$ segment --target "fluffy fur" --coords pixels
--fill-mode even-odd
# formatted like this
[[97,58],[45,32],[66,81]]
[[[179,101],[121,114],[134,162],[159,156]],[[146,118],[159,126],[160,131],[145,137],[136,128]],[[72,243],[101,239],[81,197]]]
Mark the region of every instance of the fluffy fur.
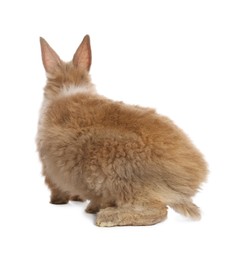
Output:
[[[200,217],[200,210],[191,200],[207,176],[207,166],[201,154],[194,146],[185,134],[168,118],[158,114],[152,109],[128,105],[121,102],[115,102],[97,94],[89,76],[89,71],[91,63],[91,52],[89,36],[85,36],[70,63],[64,63],[44,39],[40,38],[43,64],[47,74],[47,83],[44,90],[44,99],[39,122],[37,141],[38,150],[43,167],[43,173],[45,180],[51,191],[51,203],[58,204],[68,203],[69,200],[90,200],[86,211],[90,213],[97,213],[96,224],[100,226],[135,225],[150,225],[160,222],[167,217],[167,205],[182,214],[196,219]],[[73,89],[77,86],[77,92]]]

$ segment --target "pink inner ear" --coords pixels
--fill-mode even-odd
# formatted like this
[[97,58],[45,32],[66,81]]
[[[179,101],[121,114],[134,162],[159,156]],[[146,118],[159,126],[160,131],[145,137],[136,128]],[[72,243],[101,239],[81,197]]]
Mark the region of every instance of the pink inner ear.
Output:
[[51,73],[53,73],[57,66],[61,64],[61,61],[59,57],[56,53],[50,46],[43,38],[40,38],[41,47],[42,57],[43,64],[46,71],[46,72]]
[[89,36],[86,35],[83,40],[82,42],[75,53],[73,59],[73,64],[78,67],[86,70],[89,71],[91,64],[91,50]]
[[52,59],[52,57],[47,56],[44,63],[44,66],[46,70],[46,72],[52,73],[58,65],[60,63],[58,62],[54,59]]

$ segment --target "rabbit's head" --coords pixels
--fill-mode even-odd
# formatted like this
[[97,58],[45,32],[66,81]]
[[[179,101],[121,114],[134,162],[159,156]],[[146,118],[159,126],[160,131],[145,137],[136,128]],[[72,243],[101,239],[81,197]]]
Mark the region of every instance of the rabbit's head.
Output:
[[95,88],[91,81],[89,74],[89,70],[91,65],[91,53],[90,40],[88,35],[86,35],[75,53],[71,62],[66,63],[61,60],[57,54],[43,38],[40,38],[41,49],[42,57],[43,64],[46,72],[47,78],[47,83],[44,91],[44,95],[46,99],[51,100],[63,95],[73,94],[82,92],[95,93]]

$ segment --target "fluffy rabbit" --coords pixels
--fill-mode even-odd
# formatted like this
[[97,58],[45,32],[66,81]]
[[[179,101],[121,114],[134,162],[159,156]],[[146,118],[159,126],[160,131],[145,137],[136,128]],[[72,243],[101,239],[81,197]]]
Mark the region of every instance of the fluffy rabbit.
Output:
[[143,225],[150,225],[163,221],[167,216],[167,206],[184,215],[196,219],[200,218],[200,210],[191,200],[207,176],[207,166],[201,154],[194,146],[185,134],[168,118],[158,114],[152,109],[129,105],[119,102],[115,102],[97,94],[89,75],[91,63],[91,51],[89,35],[86,35],[75,53],[71,62],[66,63],[62,61],[56,53],[42,37],[40,39],[43,64],[47,75],[47,81],[44,91],[44,96],[38,128],[37,145],[43,168],[43,174],[51,192],[51,204],[64,204],[71,200],[90,200],[86,211],[90,213],[97,213],[96,224],[100,226]]

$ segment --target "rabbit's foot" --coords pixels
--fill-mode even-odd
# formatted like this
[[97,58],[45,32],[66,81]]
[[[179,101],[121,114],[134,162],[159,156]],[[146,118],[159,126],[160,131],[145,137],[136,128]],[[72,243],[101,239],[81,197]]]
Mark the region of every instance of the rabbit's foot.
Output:
[[95,201],[90,201],[90,202],[87,207],[85,211],[88,213],[95,214],[98,212],[99,212],[100,208],[100,205],[94,202]]
[[66,204],[69,202],[69,196],[60,194],[52,194],[51,197],[50,203],[53,204],[59,205]]
[[129,225],[130,226],[152,225],[160,222],[166,219],[167,215],[167,209],[166,205],[161,205],[161,203],[159,207],[149,207],[132,205],[131,207],[125,206],[127,207],[117,207],[119,208],[112,207],[106,208],[101,210],[97,215],[96,224],[101,227],[125,226]]

